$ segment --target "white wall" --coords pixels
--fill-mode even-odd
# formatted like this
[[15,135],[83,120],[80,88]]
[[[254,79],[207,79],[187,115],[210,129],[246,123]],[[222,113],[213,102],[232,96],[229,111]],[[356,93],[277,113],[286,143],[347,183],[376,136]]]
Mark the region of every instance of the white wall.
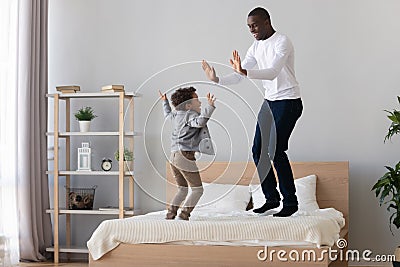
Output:
[[[270,11],[272,22],[276,29],[290,36],[296,48],[296,69],[302,92],[304,112],[292,136],[289,154],[292,161],[350,161],[350,246],[354,249],[371,249],[375,254],[392,252],[398,241],[390,232],[388,226],[389,213],[380,207],[370,188],[385,171],[383,165],[392,165],[399,160],[399,137],[385,144],[383,142],[389,123],[383,110],[398,107],[396,97],[399,93],[400,45],[399,29],[400,19],[397,13],[400,8],[400,2],[396,0],[377,1],[367,0],[339,1],[328,0],[274,1],[194,1],[62,0],[50,1],[50,90],[61,84],[79,84],[84,92],[96,92],[104,84],[123,83],[128,90],[141,92],[144,96],[136,100],[136,130],[144,132],[144,136],[136,139],[135,156],[138,182],[143,190],[136,190],[136,203],[144,212],[164,208],[164,173],[165,159],[162,143],[168,145],[168,124],[164,129],[157,89],[166,90],[182,83],[193,81],[206,81],[198,61],[204,58],[210,61],[227,64],[232,50],[237,48],[243,56],[253,40],[247,29],[246,22],[247,13],[254,7],[262,5]],[[209,85],[197,85],[201,97],[209,90],[215,93],[219,101],[210,128],[218,148],[218,160],[251,160],[250,148],[254,129],[254,115],[262,101],[262,89],[247,81],[232,87],[233,91]],[[73,185],[83,186],[97,184],[96,206],[116,204],[117,185],[108,178],[73,179]],[[116,104],[103,101],[73,103],[73,110],[85,104],[93,105],[99,117],[94,120],[93,127],[99,129],[116,127],[114,116]],[[81,244],[90,237],[90,231],[102,220],[77,216],[74,220],[74,235]],[[109,144],[97,139],[92,141],[95,151],[93,161],[98,163],[103,156],[112,157],[116,141]],[[215,64],[218,73],[228,73],[230,68]],[[147,80],[153,75],[168,67],[172,67]],[[75,149],[82,140],[74,142]]]

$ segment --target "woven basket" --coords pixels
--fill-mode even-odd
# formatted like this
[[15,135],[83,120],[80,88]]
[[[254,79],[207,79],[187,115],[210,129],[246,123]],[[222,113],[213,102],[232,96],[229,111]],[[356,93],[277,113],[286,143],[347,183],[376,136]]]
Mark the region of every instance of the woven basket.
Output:
[[72,188],[66,187],[67,203],[67,207],[68,209],[77,210],[92,210],[93,208],[94,198],[95,194],[95,190],[98,186],[94,186],[91,188]]

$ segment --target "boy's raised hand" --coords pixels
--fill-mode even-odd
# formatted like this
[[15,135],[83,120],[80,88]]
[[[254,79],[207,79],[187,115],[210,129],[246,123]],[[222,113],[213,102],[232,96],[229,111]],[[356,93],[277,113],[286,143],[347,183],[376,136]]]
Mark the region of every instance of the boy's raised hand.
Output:
[[219,78],[216,75],[216,73],[214,67],[212,67],[204,60],[202,60],[202,67],[208,79],[212,81],[217,83],[219,82]]
[[158,91],[161,99],[163,100],[167,100],[167,98],[166,94],[162,94],[160,90]]
[[214,104],[216,100],[216,98],[210,93],[208,93],[207,96],[207,98],[209,105],[215,107]]

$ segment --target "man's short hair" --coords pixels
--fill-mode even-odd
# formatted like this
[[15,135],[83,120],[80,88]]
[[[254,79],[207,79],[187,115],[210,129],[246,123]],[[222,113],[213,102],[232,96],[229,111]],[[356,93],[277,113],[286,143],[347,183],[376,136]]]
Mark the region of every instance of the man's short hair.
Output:
[[180,88],[175,91],[171,96],[171,100],[174,107],[178,110],[185,110],[185,105],[186,103],[190,103],[191,99],[193,99],[193,93],[197,90],[193,87],[188,87],[184,88]]
[[248,15],[248,17],[253,16],[258,16],[262,18],[264,20],[268,20],[266,19],[270,20],[270,16],[268,12],[265,8],[260,7],[256,7],[258,8],[255,8],[251,11],[250,12]]

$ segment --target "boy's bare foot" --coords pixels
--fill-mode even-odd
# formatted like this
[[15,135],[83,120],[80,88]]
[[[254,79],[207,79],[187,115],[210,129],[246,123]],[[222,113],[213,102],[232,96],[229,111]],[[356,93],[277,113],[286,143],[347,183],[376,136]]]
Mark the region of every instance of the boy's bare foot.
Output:
[[178,217],[183,220],[189,220],[190,214],[186,213],[187,212],[182,211],[179,215]]
[[165,219],[170,220],[176,219],[175,218],[176,216],[177,215],[171,212],[167,212],[166,217]]

